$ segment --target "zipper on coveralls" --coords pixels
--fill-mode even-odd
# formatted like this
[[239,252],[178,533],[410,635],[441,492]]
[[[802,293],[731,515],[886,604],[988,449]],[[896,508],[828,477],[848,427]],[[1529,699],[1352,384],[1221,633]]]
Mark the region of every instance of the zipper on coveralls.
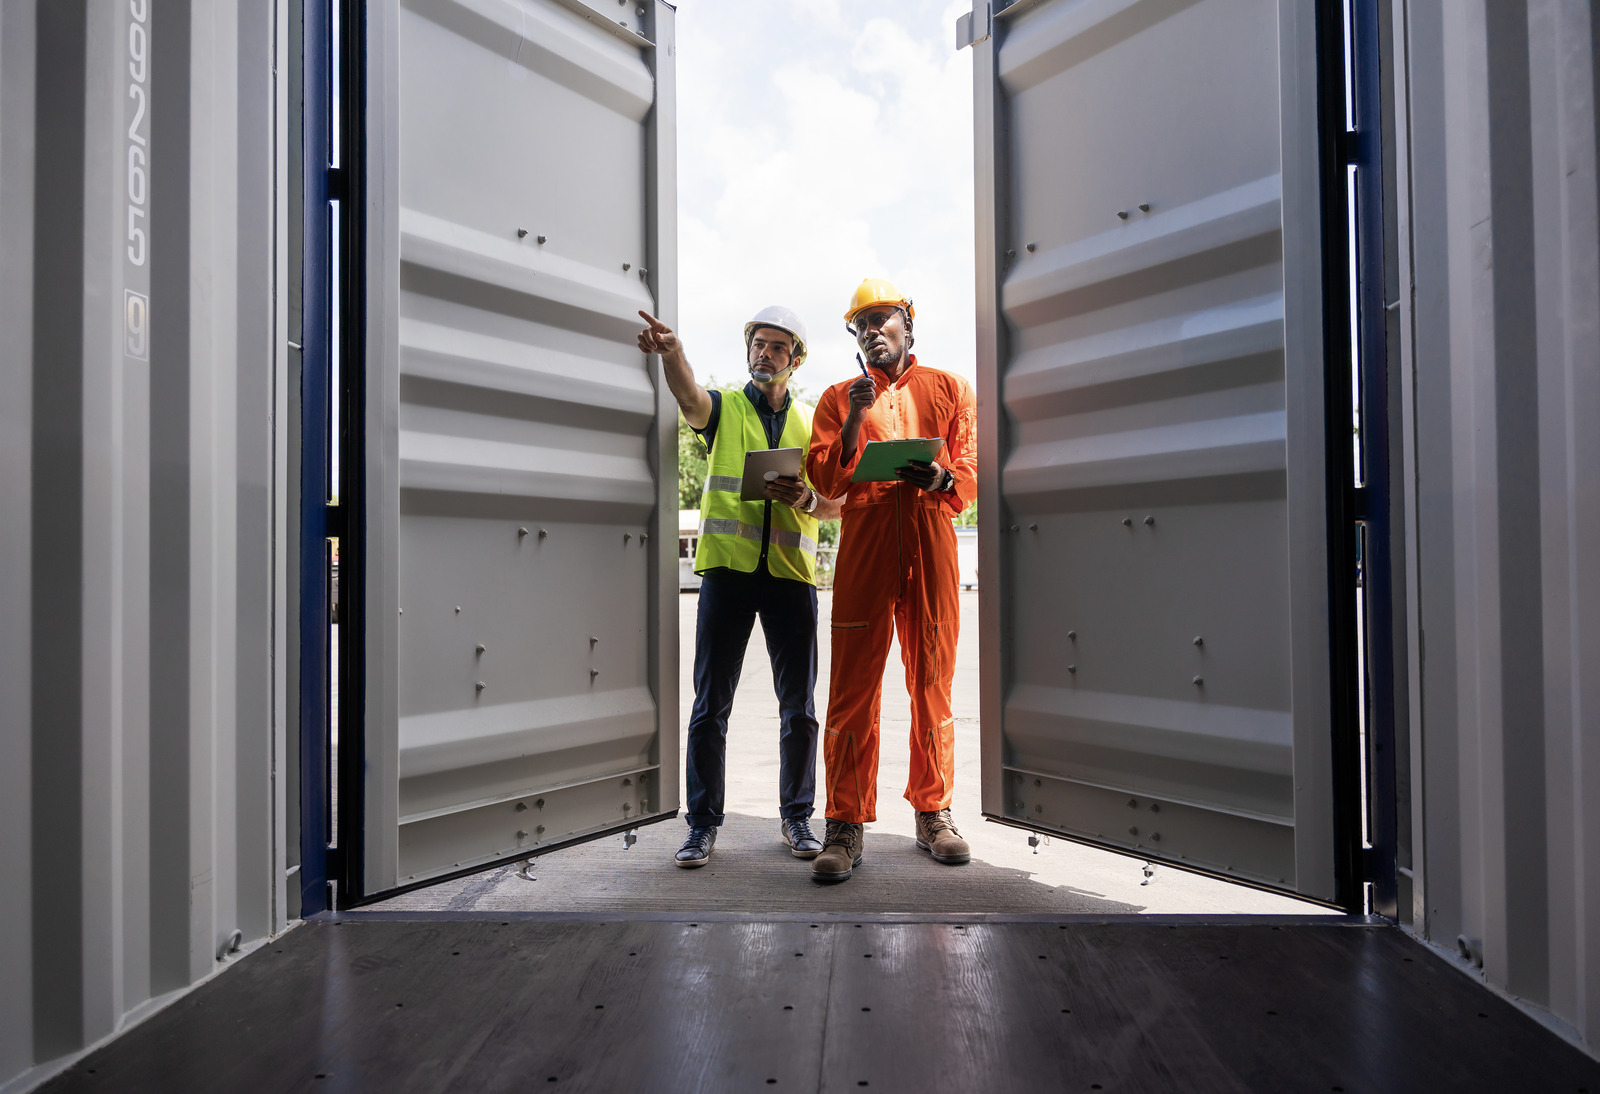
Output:
[[896,523],[897,558],[897,599],[904,597],[906,589],[905,582],[906,574],[904,566],[903,521],[902,506],[903,482],[897,482],[895,489],[897,518]]

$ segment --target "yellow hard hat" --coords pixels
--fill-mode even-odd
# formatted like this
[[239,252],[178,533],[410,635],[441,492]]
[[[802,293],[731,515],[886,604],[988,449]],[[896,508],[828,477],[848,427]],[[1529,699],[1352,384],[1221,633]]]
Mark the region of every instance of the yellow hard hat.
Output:
[[901,294],[890,280],[879,278],[865,278],[854,292],[851,303],[844,317],[847,323],[853,322],[856,315],[862,310],[879,305],[894,305],[904,309],[908,318],[914,319],[915,311],[911,300]]

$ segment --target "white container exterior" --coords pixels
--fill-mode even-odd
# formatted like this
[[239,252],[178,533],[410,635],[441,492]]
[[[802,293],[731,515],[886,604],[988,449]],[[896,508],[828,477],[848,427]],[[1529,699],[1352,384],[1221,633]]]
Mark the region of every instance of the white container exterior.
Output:
[[112,1034],[223,966],[235,931],[245,947],[284,928],[284,560],[287,357],[275,278],[282,265],[283,89],[275,77],[287,10],[269,0],[194,5],[182,0],[23,2],[0,7],[0,381],[0,770],[0,984],[0,1089],[33,1085],[71,1054]]
[[1544,1009],[1594,1054],[1600,1047],[1600,224],[1597,220],[1596,121],[1597,38],[1589,4],[1536,0],[1524,6],[1413,0],[1393,5],[1399,290],[1391,349],[1396,437],[1403,446],[1395,471],[1397,586],[1397,646],[1407,687],[1397,721],[1409,743],[1409,840],[1403,837],[1401,865],[1411,870],[1410,929],[1448,952],[1466,946],[1465,966],[1494,987]]

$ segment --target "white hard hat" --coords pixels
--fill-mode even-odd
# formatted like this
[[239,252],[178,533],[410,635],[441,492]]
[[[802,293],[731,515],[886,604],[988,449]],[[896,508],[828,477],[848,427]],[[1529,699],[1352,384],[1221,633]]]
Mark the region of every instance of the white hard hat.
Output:
[[806,328],[796,313],[781,305],[774,305],[762,309],[745,325],[744,332],[748,352],[754,332],[758,327],[770,327],[788,332],[794,340],[794,347],[791,367],[801,365],[807,354]]

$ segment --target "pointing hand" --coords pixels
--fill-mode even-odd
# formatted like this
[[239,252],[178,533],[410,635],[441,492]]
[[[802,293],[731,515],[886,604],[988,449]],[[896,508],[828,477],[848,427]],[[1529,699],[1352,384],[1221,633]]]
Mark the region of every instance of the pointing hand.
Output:
[[649,313],[641,309],[638,313],[649,324],[638,333],[638,348],[645,354],[655,353],[665,356],[671,355],[681,350],[681,344],[675,333],[665,324]]

